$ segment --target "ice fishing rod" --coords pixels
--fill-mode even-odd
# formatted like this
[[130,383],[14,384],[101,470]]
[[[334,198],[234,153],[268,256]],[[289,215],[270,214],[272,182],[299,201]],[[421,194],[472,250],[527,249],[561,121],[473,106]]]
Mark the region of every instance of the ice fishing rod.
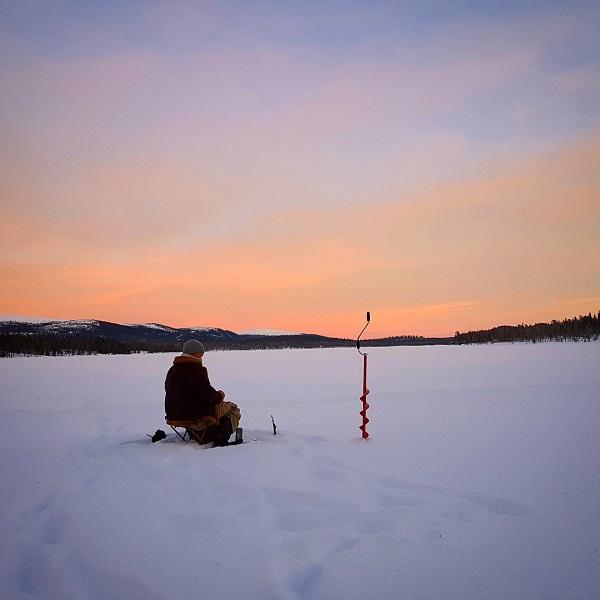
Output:
[[362,422],[359,428],[362,432],[362,439],[366,439],[370,436],[366,430],[366,426],[369,421],[366,414],[369,407],[367,400],[367,396],[369,393],[367,386],[367,362],[368,354],[360,351],[360,338],[370,323],[370,312],[367,311],[366,316],[367,322],[358,336],[356,342],[357,351],[363,356],[363,376],[362,395],[360,399],[362,403],[362,409],[359,414],[362,416]]
[[277,435],[277,426],[274,420],[274,418],[272,414],[271,416],[273,431],[273,435]]

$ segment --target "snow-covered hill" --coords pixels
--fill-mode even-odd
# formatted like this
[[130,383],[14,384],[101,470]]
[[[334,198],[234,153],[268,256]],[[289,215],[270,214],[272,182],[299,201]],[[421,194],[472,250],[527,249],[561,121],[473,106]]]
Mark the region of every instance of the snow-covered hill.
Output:
[[121,341],[141,340],[158,342],[169,341],[180,341],[195,336],[201,339],[217,339],[224,340],[236,338],[237,334],[230,331],[212,327],[175,328],[157,323],[131,324],[121,324],[98,320],[81,320],[47,321],[40,320],[28,321],[5,320],[0,322],[0,333],[54,334],[104,337]]
[[[599,511],[600,343],[548,344],[373,349],[369,353],[371,439],[365,442],[358,437],[361,360],[353,349],[207,353],[205,360],[213,382],[241,406],[247,444],[230,448],[208,449],[179,442],[163,422],[163,379],[174,355],[1,359],[0,364],[0,403],[2,485],[0,493],[0,597],[15,600],[86,600],[199,598],[261,600],[400,598],[404,599],[497,600],[596,599],[600,584]],[[146,436],[160,426],[170,432],[166,440],[153,445]],[[270,414],[278,421],[278,436],[272,436]]]

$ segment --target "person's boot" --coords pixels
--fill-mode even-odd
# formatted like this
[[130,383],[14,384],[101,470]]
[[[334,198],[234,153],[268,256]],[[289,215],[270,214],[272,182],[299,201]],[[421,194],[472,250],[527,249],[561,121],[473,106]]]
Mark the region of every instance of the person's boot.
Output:
[[238,427],[235,432],[235,439],[234,444],[242,444],[243,442],[243,429],[240,427]]
[[228,416],[225,416],[220,419],[216,436],[214,447],[222,447],[228,445],[228,441],[233,432],[231,420]]

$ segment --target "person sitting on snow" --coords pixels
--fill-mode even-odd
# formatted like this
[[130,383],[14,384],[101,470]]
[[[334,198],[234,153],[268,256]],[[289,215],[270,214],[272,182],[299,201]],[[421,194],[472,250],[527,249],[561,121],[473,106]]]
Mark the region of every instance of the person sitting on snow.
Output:
[[186,427],[191,436],[200,443],[214,442],[214,446],[227,446],[230,435],[237,429],[241,416],[240,411],[236,404],[225,401],[225,393],[212,387],[209,380],[207,369],[203,365],[204,346],[199,340],[191,339],[184,342],[182,354],[176,357],[166,376],[165,385],[165,410],[167,423]]

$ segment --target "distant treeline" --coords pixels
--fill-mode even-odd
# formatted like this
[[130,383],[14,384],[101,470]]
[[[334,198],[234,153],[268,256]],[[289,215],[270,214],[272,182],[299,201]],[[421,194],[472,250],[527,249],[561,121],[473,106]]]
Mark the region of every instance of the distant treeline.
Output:
[[168,343],[126,342],[100,337],[71,336],[56,334],[0,334],[0,357],[20,355],[47,356],[101,354],[129,354],[139,352],[166,352],[175,351],[176,344],[168,342]]
[[[167,352],[181,352],[182,341],[115,340],[108,337],[92,336],[76,336],[57,333],[29,334],[6,334],[0,334],[0,356],[7,357],[20,355],[43,356],[81,355],[96,354],[128,354],[144,352],[152,353]],[[207,351],[226,350],[298,349],[345,347],[355,346],[355,340],[340,338],[331,338],[314,334],[244,337],[230,339],[202,339],[203,343]],[[397,337],[368,340],[362,342],[363,347],[374,346],[421,345],[440,343],[453,343],[452,338],[426,338],[419,336],[397,336]]]
[[597,340],[600,336],[600,313],[592,314],[565,319],[561,321],[554,320],[549,323],[540,323],[529,325],[522,324],[514,326],[500,326],[488,330],[472,331],[465,333],[456,332],[453,343],[460,344],[473,344],[503,342],[529,342],[533,343],[549,341],[588,341]]
[[[181,352],[182,341],[161,341],[135,340],[121,341],[99,336],[75,336],[51,333],[43,334],[0,334],[0,356],[31,355],[53,356],[99,354],[128,354],[144,352],[150,353]],[[353,345],[351,340],[329,338],[307,334],[300,336],[266,336],[253,339],[216,340],[202,340],[207,351],[224,350],[285,349],[288,348],[321,348]]]
[[[430,338],[422,336],[412,335],[404,335],[402,336],[397,336],[382,338],[368,339],[361,342],[361,346],[368,347],[410,346],[437,345],[446,345],[455,343],[453,337],[445,338]],[[350,344],[355,346],[356,342],[353,339]]]

